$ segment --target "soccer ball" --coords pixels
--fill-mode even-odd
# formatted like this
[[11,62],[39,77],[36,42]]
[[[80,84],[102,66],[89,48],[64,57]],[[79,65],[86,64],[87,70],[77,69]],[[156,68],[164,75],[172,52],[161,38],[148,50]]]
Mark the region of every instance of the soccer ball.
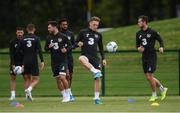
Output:
[[117,44],[115,43],[117,42],[111,41],[106,45],[106,48],[109,53],[110,52],[116,52],[116,51],[118,48]]
[[23,70],[21,66],[16,66],[13,71],[14,71],[15,74],[22,74]]

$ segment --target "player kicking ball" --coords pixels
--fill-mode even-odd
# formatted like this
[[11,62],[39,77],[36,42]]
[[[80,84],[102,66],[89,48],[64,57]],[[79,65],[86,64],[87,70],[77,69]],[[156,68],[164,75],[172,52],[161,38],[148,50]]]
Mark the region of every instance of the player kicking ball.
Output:
[[94,87],[94,94],[95,104],[102,104],[102,103],[99,96],[100,92],[100,82],[101,82],[100,78],[102,75],[100,69],[100,60],[98,56],[98,47],[102,58],[102,62],[104,66],[106,65],[106,61],[104,56],[104,52],[102,39],[102,35],[99,33],[97,31],[99,25],[100,19],[99,17],[95,17],[95,16],[91,18],[89,22],[89,28],[84,29],[80,31],[76,40],[77,46],[81,47],[81,57],[80,55],[79,59],[81,63],[81,64],[93,73],[93,76],[95,80]]
[[149,82],[152,89],[152,95],[149,101],[156,101],[158,98],[157,94],[156,89],[159,88],[161,92],[161,100],[163,100],[165,99],[168,88],[166,88],[161,84],[159,80],[154,77],[153,73],[155,72],[157,63],[157,56],[156,51],[154,47],[155,46],[155,42],[156,40],[158,41],[160,45],[159,52],[162,53],[163,53],[163,48],[164,46],[163,41],[159,33],[152,29],[148,27],[148,17],[146,16],[140,16],[138,19],[138,25],[140,28],[140,29],[136,34],[136,46],[138,50],[138,51],[142,53],[142,61],[143,69],[147,79]]

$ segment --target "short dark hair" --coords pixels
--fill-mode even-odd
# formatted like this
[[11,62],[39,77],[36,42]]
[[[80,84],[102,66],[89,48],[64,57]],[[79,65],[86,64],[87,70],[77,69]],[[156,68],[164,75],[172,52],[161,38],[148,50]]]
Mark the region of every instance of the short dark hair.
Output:
[[63,22],[67,22],[68,21],[67,18],[63,18],[59,20],[59,24],[61,24]]
[[138,17],[138,19],[142,19],[142,21],[148,23],[148,16],[142,15]]
[[27,30],[32,31],[35,29],[35,25],[31,23],[27,25]]
[[58,26],[57,21],[48,21],[48,25],[53,25],[51,26],[57,27]]
[[94,16],[90,18],[90,23],[92,21],[96,21],[100,22],[100,18],[96,16]]
[[24,28],[19,26],[15,28],[17,29],[16,30],[24,31]]

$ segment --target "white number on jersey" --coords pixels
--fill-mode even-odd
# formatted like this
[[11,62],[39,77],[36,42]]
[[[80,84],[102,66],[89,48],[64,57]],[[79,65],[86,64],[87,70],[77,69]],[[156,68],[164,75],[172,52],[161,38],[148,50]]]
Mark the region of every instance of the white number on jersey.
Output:
[[144,45],[147,45],[147,41],[144,37],[142,40],[142,42],[143,40],[142,45],[146,46]]
[[27,47],[31,47],[32,46],[32,42],[29,40],[28,40],[26,45]]
[[58,43],[54,43],[53,49],[54,48],[55,50],[59,49]]
[[94,39],[93,38],[89,38],[88,44],[91,45],[95,44],[94,43]]

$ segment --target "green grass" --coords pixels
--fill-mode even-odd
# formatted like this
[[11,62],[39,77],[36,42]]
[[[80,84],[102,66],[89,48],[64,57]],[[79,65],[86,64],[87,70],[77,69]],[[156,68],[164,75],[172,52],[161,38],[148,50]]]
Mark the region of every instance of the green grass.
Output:
[[[61,98],[57,97],[35,97],[35,99],[32,103],[27,101],[23,98],[17,98],[19,102],[25,106],[24,108],[17,108],[10,105],[11,102],[7,100],[9,98],[1,98],[0,101],[0,111],[3,112],[148,112],[179,112],[180,101],[180,97],[178,96],[170,96],[165,99],[167,100],[162,101],[158,100],[158,103],[160,103],[160,106],[151,106],[151,102],[148,102],[148,97],[142,96],[134,96],[132,97],[123,96],[119,97],[102,97],[103,103],[104,104],[100,105],[95,105],[93,99],[92,101],[92,97],[76,97],[76,101],[75,102],[65,103],[61,103]],[[135,102],[128,102],[128,98],[132,98],[135,99]]]

